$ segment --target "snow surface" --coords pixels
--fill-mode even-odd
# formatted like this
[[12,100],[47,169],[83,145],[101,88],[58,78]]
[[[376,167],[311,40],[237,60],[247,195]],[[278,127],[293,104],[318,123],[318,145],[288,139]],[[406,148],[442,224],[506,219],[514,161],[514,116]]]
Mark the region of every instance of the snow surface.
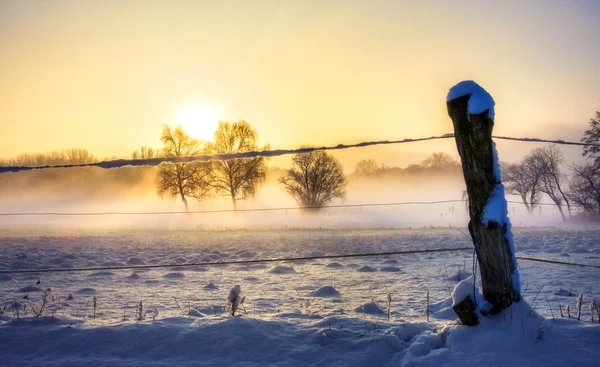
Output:
[[334,287],[330,286],[324,286],[313,292],[309,293],[309,296],[314,297],[340,297],[341,295]]
[[444,322],[410,322],[388,323],[384,321],[374,322],[369,314],[366,322],[360,317],[329,317],[317,320],[306,318],[303,324],[293,323],[286,319],[268,320],[246,316],[240,317],[193,317],[185,316],[161,318],[159,312],[157,320],[127,321],[112,325],[98,325],[92,320],[74,322],[54,317],[48,317],[36,320],[17,320],[0,325],[0,349],[3,365],[8,367],[27,366],[213,366],[217,365],[268,366],[484,366],[595,366],[600,358],[600,352],[596,342],[600,336],[600,325],[568,319],[543,319],[524,302],[520,302],[506,312],[493,318],[481,318],[481,324],[475,327],[466,327]]
[[[250,266],[241,273],[236,265],[177,268],[185,277],[178,279],[164,279],[171,269],[112,270],[113,276],[92,276],[88,273],[14,274],[18,286],[9,277],[0,279],[0,304],[10,304],[0,319],[0,351],[2,366],[173,366],[219,365],[274,366],[470,366],[474,363],[503,366],[590,366],[600,360],[600,353],[594,341],[600,339],[600,327],[589,321],[589,301],[600,293],[598,270],[520,261],[524,298],[535,311],[530,316],[521,303],[509,312],[482,321],[476,328],[456,327],[449,290],[454,284],[447,275],[471,265],[472,251],[335,260],[344,268],[328,268],[329,261],[314,260],[287,263],[299,273],[285,276],[269,273],[270,266]],[[184,263],[210,257],[231,261],[248,250],[245,259],[305,256],[310,253],[333,254],[469,246],[463,234],[453,228],[426,228],[355,230],[287,230],[203,231],[181,230],[163,231],[113,230],[85,232],[12,233],[0,238],[0,265],[1,269],[96,266],[108,262],[124,265],[134,256],[149,264]],[[600,265],[597,228],[567,227],[559,228],[516,228],[515,235],[520,255]],[[49,302],[48,315],[34,321],[30,315],[14,316],[10,305],[14,299],[23,304],[21,288],[34,285],[40,278],[42,288],[51,287],[57,302]],[[587,295],[581,321],[551,318],[550,304],[556,318],[559,305],[575,310],[576,299],[555,290],[572,288],[572,293]],[[240,317],[230,318],[226,313],[226,298],[234,285],[240,285],[246,296],[245,311],[239,310]],[[310,293],[332,286],[340,297],[312,297]],[[144,321],[136,321],[135,308],[143,298],[147,315]],[[390,262],[403,270],[399,274],[378,271]],[[425,322],[426,291],[430,290],[430,323]],[[372,301],[385,313],[360,312]],[[94,294],[99,302],[95,320],[92,316],[91,301]],[[392,294],[391,317],[387,322],[387,290]],[[355,268],[368,265],[378,272],[357,272]],[[31,302],[39,302],[39,292],[30,292]],[[212,282],[218,289],[202,288]],[[302,305],[309,301],[309,313]],[[139,280],[127,279],[135,273]]]
[[484,113],[487,109],[489,118],[493,120],[495,117],[495,111],[494,109],[495,103],[491,95],[487,91],[472,80],[466,80],[460,82],[451,88],[447,94],[446,101],[448,102],[466,95],[470,95],[470,98],[468,102],[468,113],[474,115]]

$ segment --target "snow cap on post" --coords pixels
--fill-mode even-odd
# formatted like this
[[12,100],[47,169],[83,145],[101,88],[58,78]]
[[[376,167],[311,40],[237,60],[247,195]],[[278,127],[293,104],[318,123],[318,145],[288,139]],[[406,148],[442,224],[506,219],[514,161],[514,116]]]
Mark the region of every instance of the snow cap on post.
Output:
[[468,114],[475,115],[488,111],[488,118],[494,120],[495,116],[495,111],[494,109],[495,103],[491,95],[483,88],[475,82],[471,80],[466,80],[460,82],[451,88],[448,93],[446,99],[446,103],[466,95],[471,95],[468,104]]

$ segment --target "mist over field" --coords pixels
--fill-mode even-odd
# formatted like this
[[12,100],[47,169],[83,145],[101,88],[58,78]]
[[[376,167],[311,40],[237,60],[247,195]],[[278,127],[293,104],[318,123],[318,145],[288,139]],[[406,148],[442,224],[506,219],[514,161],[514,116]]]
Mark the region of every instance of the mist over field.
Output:
[[[221,211],[225,212],[186,214],[181,199],[157,196],[154,183],[156,169],[149,167],[128,167],[120,169],[81,168],[23,172],[1,175],[0,182],[4,188],[0,196],[0,213],[132,213],[136,214],[53,216],[0,216],[0,227],[8,228],[16,226],[107,227],[188,227],[212,229],[285,227],[289,228],[320,227],[435,226],[465,226],[468,221],[465,202],[389,205],[396,203],[433,202],[437,201],[460,200],[465,185],[460,171],[418,174],[410,173],[395,176],[364,179],[349,176],[345,200],[336,200],[329,205],[387,204],[380,206],[360,206],[341,208],[326,208],[316,213],[302,212],[295,201],[283,191],[277,179],[286,172],[282,169],[269,169],[266,181],[254,198],[238,201],[238,213],[233,213],[230,197],[209,198],[202,202],[190,200],[190,211]],[[509,213],[514,225],[545,225],[561,223],[558,211],[549,205],[529,215],[522,204],[509,204]],[[142,214],[154,212],[180,212],[180,214]],[[250,211],[254,209],[269,209],[265,211]],[[288,208],[284,210],[270,210],[276,208]],[[520,199],[508,197],[516,202]]]

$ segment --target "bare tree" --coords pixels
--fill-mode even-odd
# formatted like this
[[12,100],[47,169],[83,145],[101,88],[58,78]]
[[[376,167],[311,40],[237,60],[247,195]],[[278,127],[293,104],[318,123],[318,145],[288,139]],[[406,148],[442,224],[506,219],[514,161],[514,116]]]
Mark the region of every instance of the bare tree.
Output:
[[[200,201],[210,195],[211,166],[210,162],[191,162],[189,163],[161,163],[158,168],[156,183],[158,194],[162,196],[180,197],[186,209],[189,213],[189,208],[187,198],[193,198]],[[184,132],[180,126],[172,128],[166,125],[162,129],[161,141],[164,145],[161,153],[166,157],[194,156],[202,153],[202,141],[193,138]]]
[[560,165],[564,163],[564,157],[559,148],[555,145],[552,145],[534,149],[531,154],[532,163],[537,169],[541,170],[540,185],[540,191],[546,194],[557,206],[564,221],[567,219],[563,209],[563,202],[566,206],[570,217],[571,215],[571,206],[565,190],[563,189],[565,177],[560,170]]
[[506,185],[506,189],[509,194],[520,196],[530,215],[541,201],[542,193],[540,190],[540,185],[543,171],[539,166],[535,164],[535,160],[530,156],[526,156],[521,163],[508,165],[503,172],[503,180]]
[[[581,140],[581,142],[589,144],[600,144],[600,111],[596,111],[596,115],[595,118],[591,119],[589,123],[590,124],[590,128],[584,132],[584,136]],[[585,146],[583,149],[583,156],[593,158],[596,165],[600,165],[600,146]]]
[[[212,185],[218,194],[231,197],[234,210],[237,210],[237,200],[245,199],[255,195],[259,186],[265,181],[265,157],[254,157],[250,158],[239,158],[223,161],[214,161],[213,169]],[[269,149],[268,144],[261,148],[257,145],[258,133],[247,121],[240,120],[233,123],[221,121],[214,135],[215,141],[207,143],[205,151],[210,154],[226,154],[250,152]]]
[[366,178],[374,176],[380,168],[374,159],[366,159],[360,161],[355,165],[354,172],[357,177],[362,178]]
[[145,159],[159,157],[160,155],[160,150],[150,147],[142,146],[139,151],[137,150],[132,153],[131,156],[134,159]]
[[572,170],[574,174],[572,182],[570,183],[569,198],[576,205],[582,207],[585,213],[597,219],[600,219],[600,164],[587,163],[583,165],[573,165]]
[[459,163],[454,160],[451,156],[447,154],[442,152],[437,152],[439,153],[434,153],[426,159],[422,161],[421,166],[425,168],[431,168],[435,169],[444,170],[455,169],[460,167]]
[[287,175],[278,179],[285,191],[294,198],[299,205],[310,210],[318,210],[331,201],[336,198],[345,198],[345,191],[346,181],[341,164],[335,158],[324,151],[315,151],[308,153],[296,154],[292,159],[292,168],[288,170]]

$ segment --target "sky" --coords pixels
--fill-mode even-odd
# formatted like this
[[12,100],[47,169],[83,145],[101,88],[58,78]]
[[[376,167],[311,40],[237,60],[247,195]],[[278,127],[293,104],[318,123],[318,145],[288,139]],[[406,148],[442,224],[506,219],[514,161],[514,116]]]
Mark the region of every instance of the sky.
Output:
[[[184,109],[197,105],[215,120],[246,120],[256,127],[261,142],[280,148],[438,135],[453,131],[444,100],[448,89],[460,80],[473,79],[489,91],[496,101],[495,134],[579,140],[589,121],[600,108],[600,0],[488,0],[362,1],[346,0],[214,1],[6,0],[0,2],[0,158],[18,154],[83,146],[98,156],[126,156],[142,145],[158,147],[161,124],[177,124]],[[448,141],[346,151],[338,155],[348,167],[361,158],[374,158],[387,165],[403,165],[424,159],[430,152],[443,150],[457,157],[453,141]],[[501,142],[498,146],[501,160],[515,161],[532,148],[532,144]],[[206,139],[218,121],[204,119],[196,125],[186,120],[183,125]],[[567,156],[580,156],[579,148],[568,148]]]

